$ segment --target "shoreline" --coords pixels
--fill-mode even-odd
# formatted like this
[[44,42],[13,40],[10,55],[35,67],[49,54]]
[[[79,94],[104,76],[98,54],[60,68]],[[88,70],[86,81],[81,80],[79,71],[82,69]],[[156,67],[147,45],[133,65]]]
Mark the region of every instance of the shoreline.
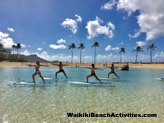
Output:
[[[135,64],[129,63],[129,67],[132,68],[149,68],[160,69],[164,69],[164,65],[163,63],[159,64]],[[28,66],[30,64],[35,65],[35,62],[11,62],[3,61],[5,62],[0,62],[0,67],[13,66],[21,66],[19,67],[24,66]],[[77,67],[75,66],[80,67],[90,67],[91,63],[81,63],[83,64],[75,63],[64,63],[63,61],[63,64],[65,64],[70,67]],[[50,67],[55,66],[51,64],[52,63],[46,62],[41,62],[41,65],[49,66]],[[117,67],[120,68],[124,65],[126,64],[114,64],[116,68]],[[96,64],[97,67],[105,67],[105,65],[101,63]],[[112,64],[107,64],[107,66],[109,66]]]

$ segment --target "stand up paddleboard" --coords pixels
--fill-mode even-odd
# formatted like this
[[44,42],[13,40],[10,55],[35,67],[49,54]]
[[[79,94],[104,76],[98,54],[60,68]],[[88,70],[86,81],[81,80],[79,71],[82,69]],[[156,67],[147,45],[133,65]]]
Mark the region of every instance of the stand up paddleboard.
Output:
[[46,83],[42,82],[35,82],[35,83],[28,81],[21,81],[19,82],[15,82],[11,84],[16,85],[50,85],[54,83],[51,82],[44,82]]
[[98,78],[101,80],[121,80],[119,81],[124,80],[126,79],[113,78]]
[[69,82],[70,84],[77,85],[81,85],[92,86],[96,85],[94,86],[98,85],[96,86],[105,86],[103,85],[108,86],[113,84],[110,82],[101,82],[103,83],[97,82]]
[[[50,80],[52,78],[47,78],[49,77],[45,78],[43,79],[45,80]],[[41,79],[41,78],[40,77],[40,79]]]
[[155,78],[155,79],[160,81],[164,81],[164,78]]
[[66,78],[64,77],[65,78],[61,77],[62,78],[58,77],[60,78],[55,78],[56,81],[66,81],[71,79],[71,77]]

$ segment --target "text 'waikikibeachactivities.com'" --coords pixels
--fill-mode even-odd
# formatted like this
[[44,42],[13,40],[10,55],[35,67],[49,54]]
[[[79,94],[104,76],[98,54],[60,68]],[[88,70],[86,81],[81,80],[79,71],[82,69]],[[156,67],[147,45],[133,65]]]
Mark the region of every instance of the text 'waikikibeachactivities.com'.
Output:
[[158,115],[156,114],[144,114],[130,113],[104,113],[100,114],[96,113],[67,113],[67,116],[70,117],[133,117],[131,118],[135,117],[133,118],[138,117],[158,117]]

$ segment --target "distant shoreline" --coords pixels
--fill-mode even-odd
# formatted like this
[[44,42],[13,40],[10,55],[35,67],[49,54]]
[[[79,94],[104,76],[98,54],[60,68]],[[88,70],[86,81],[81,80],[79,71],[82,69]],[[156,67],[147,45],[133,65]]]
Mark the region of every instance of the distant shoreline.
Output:
[[[164,64],[160,63],[162,64],[139,64],[141,63],[137,64],[134,64],[130,63],[129,66],[131,68],[153,68],[160,69],[164,69]],[[0,62],[0,65],[1,67],[6,66],[27,66],[31,64],[33,64],[34,66],[35,62],[11,62],[3,61],[5,62]],[[91,63],[81,63],[83,64],[75,63],[62,63],[72,67],[77,67],[75,66],[80,67],[87,67],[91,65]],[[45,62],[41,62],[42,65],[45,65],[50,67],[53,66],[51,63]],[[101,63],[100,65],[100,63],[95,65],[98,67],[105,67],[105,65]],[[115,64],[115,67],[119,67],[119,68],[123,66],[124,65],[126,64]],[[112,64],[107,64],[107,66],[109,66]]]

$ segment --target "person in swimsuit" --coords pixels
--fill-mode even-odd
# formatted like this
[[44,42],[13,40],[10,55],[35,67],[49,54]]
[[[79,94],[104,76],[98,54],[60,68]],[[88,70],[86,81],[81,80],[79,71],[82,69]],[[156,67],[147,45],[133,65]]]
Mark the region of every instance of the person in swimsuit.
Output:
[[55,74],[55,78],[58,79],[57,76],[57,74],[62,72],[65,76],[67,79],[67,76],[63,68],[62,62],[59,62],[59,65],[57,65],[53,63],[51,64],[58,66],[59,68],[59,69]]
[[[101,81],[97,76],[95,72],[95,69],[99,69],[94,67],[96,66],[93,64],[92,63],[91,68],[88,69],[91,69],[91,74],[87,76],[86,80],[87,78],[87,83],[89,78],[90,77],[94,76],[101,84]],[[87,68],[88,68],[88,67],[87,66]]]
[[37,60],[36,65],[30,65],[35,67],[35,72],[32,76],[33,81],[35,84],[35,75],[37,75],[38,74],[45,84],[45,81],[41,74],[41,72],[39,70],[40,66],[43,66],[39,64],[41,63],[38,61]]
[[109,75],[112,74],[112,73],[120,79],[120,77],[116,74],[114,68],[115,70],[114,64],[111,64],[113,65],[109,68],[111,68],[111,72],[108,73],[108,77],[109,79]]

